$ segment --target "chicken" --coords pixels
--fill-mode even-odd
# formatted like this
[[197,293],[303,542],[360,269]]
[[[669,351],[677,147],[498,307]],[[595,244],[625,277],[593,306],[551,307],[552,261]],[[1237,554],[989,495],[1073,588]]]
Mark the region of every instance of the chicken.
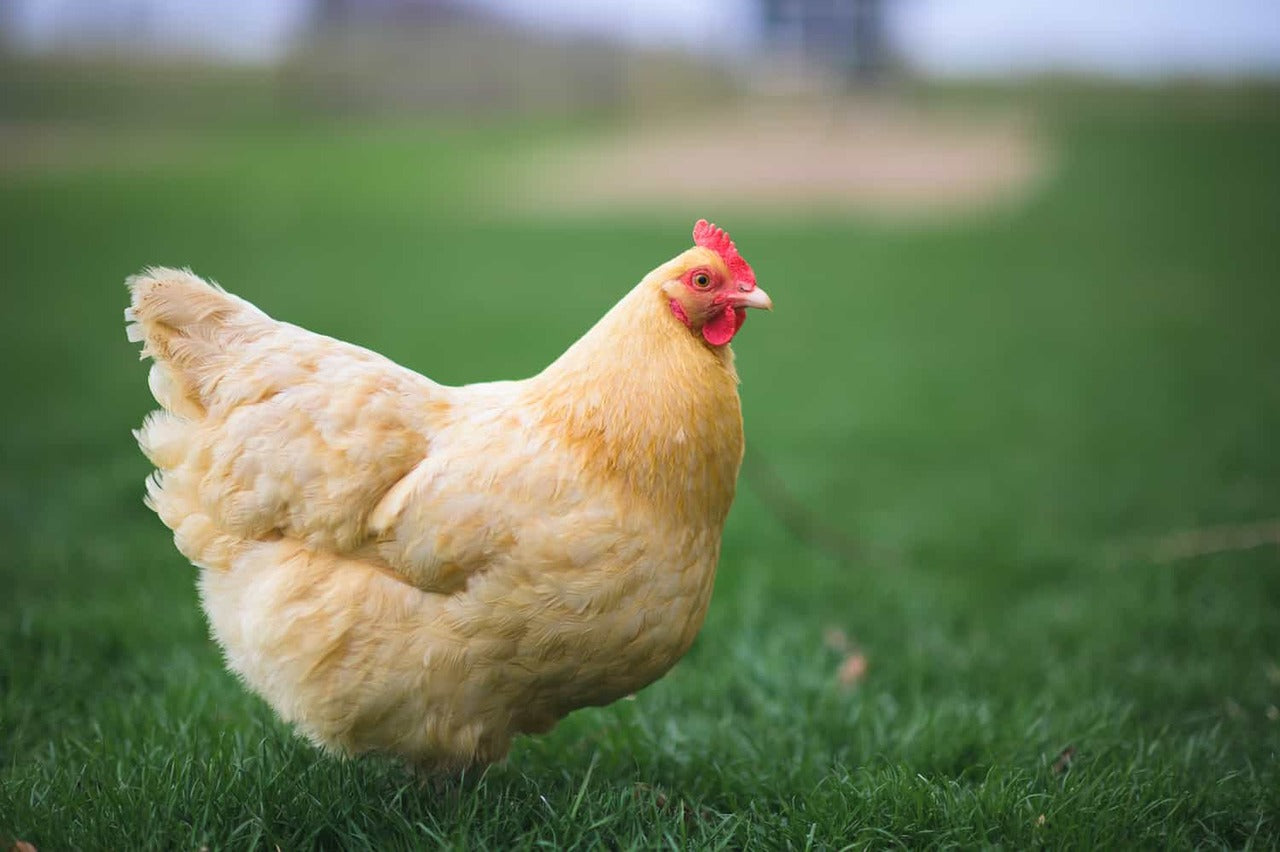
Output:
[[446,387],[369,351],[272,319],[251,304],[187,272],[155,267],[129,279],[128,335],[153,360],[148,383],[159,405],[134,435],[157,469],[148,480],[146,502],[173,532],[177,549],[198,568],[201,602],[230,669],[316,745],[345,753],[379,752],[398,755],[426,771],[446,772],[502,759],[517,734],[545,732],[572,709],[609,703],[657,680],[685,654],[703,622],[745,443],[730,341],[750,308],[772,305],[725,231],[699,220],[693,247],[651,272],[556,361],[531,379]]

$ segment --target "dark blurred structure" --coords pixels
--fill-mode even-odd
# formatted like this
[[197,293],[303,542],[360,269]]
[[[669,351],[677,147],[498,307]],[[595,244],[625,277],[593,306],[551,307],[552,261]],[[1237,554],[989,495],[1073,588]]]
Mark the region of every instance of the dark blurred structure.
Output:
[[311,0],[310,16],[314,25],[322,29],[354,25],[371,22],[420,24],[466,16],[467,12],[457,3],[450,0]]
[[798,52],[807,62],[825,64],[839,69],[847,84],[863,84],[878,81],[888,69],[890,55],[886,21],[886,0],[760,0],[763,25],[767,40],[776,48]]

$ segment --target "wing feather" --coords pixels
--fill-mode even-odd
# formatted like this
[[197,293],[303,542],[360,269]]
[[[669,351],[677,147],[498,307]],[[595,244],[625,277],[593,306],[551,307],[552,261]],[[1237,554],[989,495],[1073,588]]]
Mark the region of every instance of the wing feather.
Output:
[[[147,498],[177,536],[184,553],[203,566],[229,556],[228,540],[252,541],[284,536],[297,539],[314,549],[370,555],[369,542],[378,532],[369,522],[377,507],[397,492],[396,487],[430,453],[433,433],[451,417],[453,391],[372,352],[272,319],[252,305],[183,270],[154,269],[130,279],[129,338],[143,342],[143,355],[154,359],[150,384],[162,410],[150,414],[137,434],[140,446],[159,469]],[[409,565],[386,566],[420,584],[431,580]]]

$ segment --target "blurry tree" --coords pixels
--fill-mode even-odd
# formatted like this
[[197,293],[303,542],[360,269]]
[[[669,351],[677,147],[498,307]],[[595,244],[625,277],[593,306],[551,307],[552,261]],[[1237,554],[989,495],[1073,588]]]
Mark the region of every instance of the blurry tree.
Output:
[[664,109],[674,104],[711,102],[733,88],[732,73],[676,51],[646,51],[598,38],[560,36],[506,19],[478,4],[452,0],[310,0],[307,32],[282,64],[279,76],[288,99],[304,108],[344,112],[395,112],[425,115],[602,114],[626,110]]

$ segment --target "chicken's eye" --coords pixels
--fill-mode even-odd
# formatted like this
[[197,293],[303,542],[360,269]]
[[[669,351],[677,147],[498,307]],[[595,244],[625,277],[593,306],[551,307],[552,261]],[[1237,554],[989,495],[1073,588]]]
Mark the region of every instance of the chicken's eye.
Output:
[[700,289],[705,289],[709,287],[711,283],[710,276],[705,272],[699,272],[692,276],[692,282],[694,286]]

